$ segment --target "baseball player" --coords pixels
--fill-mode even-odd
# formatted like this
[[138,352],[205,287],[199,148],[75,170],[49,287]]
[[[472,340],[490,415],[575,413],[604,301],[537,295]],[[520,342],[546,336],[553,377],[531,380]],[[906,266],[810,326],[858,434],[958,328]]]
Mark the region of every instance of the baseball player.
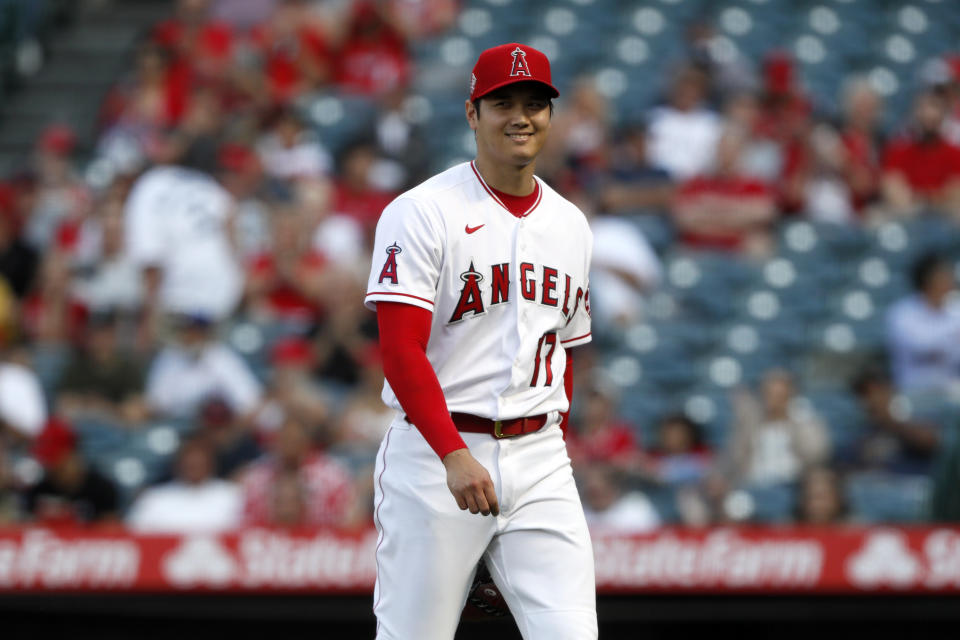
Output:
[[386,380],[383,400],[399,412],[381,443],[375,470],[375,522],[378,532],[374,605],[380,639],[415,640],[452,639],[479,560],[484,560],[526,640],[588,639],[597,637],[592,547],[563,439],[560,416],[567,411],[571,379],[566,350],[590,341],[588,278],[592,237],[583,213],[535,176],[535,162],[551,127],[552,101],[556,96],[546,55],[528,46],[513,43],[484,50],[473,69],[465,116],[478,141],[476,159],[444,171],[402,195],[387,206],[378,222],[366,306],[377,311]]

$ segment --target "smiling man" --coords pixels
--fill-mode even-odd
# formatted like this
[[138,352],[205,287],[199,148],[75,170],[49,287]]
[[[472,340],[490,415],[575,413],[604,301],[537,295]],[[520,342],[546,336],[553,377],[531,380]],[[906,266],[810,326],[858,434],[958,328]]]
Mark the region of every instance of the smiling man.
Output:
[[442,172],[394,200],[384,211],[378,223],[366,304],[377,312],[386,381],[383,399],[398,412],[380,447],[375,473],[375,518],[378,534],[375,604],[379,639],[451,640],[454,634],[479,562],[485,563],[526,640],[588,640],[597,636],[592,547],[564,443],[561,422],[568,409],[572,380],[567,350],[590,341],[588,276],[593,236],[582,213],[534,175],[536,159],[550,131],[553,99],[560,95],[551,83],[549,60],[540,51],[513,42],[483,51],[474,68],[464,111],[477,140],[476,159]]

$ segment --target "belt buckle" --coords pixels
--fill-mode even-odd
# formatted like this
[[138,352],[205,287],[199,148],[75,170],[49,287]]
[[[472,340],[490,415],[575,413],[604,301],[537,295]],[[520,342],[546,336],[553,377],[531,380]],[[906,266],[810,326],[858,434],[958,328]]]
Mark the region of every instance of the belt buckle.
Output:
[[503,439],[513,437],[513,436],[508,434],[506,435],[502,433],[502,421],[497,419],[494,423],[494,437],[498,439]]

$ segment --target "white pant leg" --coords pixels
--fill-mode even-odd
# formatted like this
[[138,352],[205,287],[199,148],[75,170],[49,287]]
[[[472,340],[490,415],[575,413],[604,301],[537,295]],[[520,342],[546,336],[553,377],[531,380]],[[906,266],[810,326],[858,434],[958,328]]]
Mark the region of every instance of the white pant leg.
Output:
[[525,640],[590,640],[598,637],[593,549],[559,426],[551,426],[538,433],[506,441],[500,453],[500,468],[503,497],[508,509],[501,517],[501,527],[488,549],[487,562],[495,581],[501,588]]
[[[446,484],[445,468],[418,431],[399,418],[394,422],[381,445],[375,472],[375,523],[378,529],[377,576],[374,598],[378,640],[453,640],[476,566],[495,531],[497,519],[473,514],[459,509]],[[495,440],[479,434],[464,434],[473,455],[490,470],[495,481]]]

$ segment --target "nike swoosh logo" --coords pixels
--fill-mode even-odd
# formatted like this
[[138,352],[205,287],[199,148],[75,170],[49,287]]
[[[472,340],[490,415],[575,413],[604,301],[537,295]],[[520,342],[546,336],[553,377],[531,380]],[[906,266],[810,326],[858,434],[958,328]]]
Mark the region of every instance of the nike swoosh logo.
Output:
[[471,227],[468,225],[465,226],[465,230],[467,234],[471,234],[475,232],[484,226],[486,224],[482,224],[475,227]]

